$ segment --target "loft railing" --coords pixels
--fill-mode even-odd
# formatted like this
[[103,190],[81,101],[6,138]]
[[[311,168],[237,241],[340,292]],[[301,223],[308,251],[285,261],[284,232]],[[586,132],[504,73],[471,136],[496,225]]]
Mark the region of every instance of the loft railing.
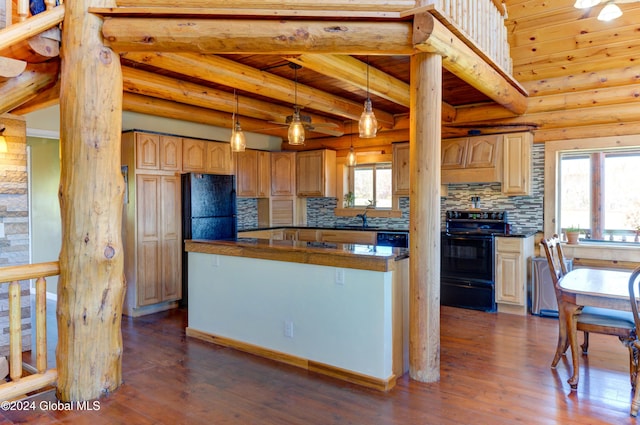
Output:
[[[0,402],[10,400],[47,387],[53,385],[57,380],[57,372],[55,368],[48,369],[47,350],[46,297],[46,277],[60,275],[59,262],[44,263],[6,267],[0,268],[0,285],[9,284],[9,333],[10,337],[9,356],[9,375],[10,381],[0,385]],[[21,295],[20,280],[36,279],[35,288],[35,348],[36,352],[35,371],[32,365],[23,364],[22,341]],[[33,373],[23,376],[25,370]]]
[[484,56],[490,59],[507,73],[512,75],[512,63],[507,31],[504,21],[506,17],[506,6],[498,0],[424,0],[425,6],[433,4],[436,14],[442,16],[452,31],[461,35],[465,38],[471,40]]

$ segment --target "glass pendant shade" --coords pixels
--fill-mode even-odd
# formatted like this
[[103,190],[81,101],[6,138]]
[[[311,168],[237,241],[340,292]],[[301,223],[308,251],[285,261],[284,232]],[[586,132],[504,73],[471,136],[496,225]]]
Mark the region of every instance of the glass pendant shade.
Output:
[[600,0],[576,0],[574,7],[579,9],[583,9],[592,7],[600,3],[602,1]]
[[601,21],[608,21],[613,20],[621,16],[622,12],[620,8],[615,4],[609,1],[603,8],[598,15],[597,19]]
[[374,113],[372,109],[372,105],[371,101],[368,97],[364,104],[364,110],[360,118],[359,123],[359,138],[371,138],[376,137],[377,129],[377,120]]
[[356,165],[357,163],[356,153],[355,152],[353,146],[351,146],[349,152],[347,156],[346,161],[347,166],[352,167]]
[[296,111],[293,116],[290,124],[288,130],[288,140],[289,144],[294,145],[303,145],[305,140],[305,131],[304,126],[301,120],[298,112]]
[[245,136],[241,128],[240,123],[236,121],[234,129],[233,128],[230,143],[232,152],[241,152],[245,151],[246,145],[246,141]]

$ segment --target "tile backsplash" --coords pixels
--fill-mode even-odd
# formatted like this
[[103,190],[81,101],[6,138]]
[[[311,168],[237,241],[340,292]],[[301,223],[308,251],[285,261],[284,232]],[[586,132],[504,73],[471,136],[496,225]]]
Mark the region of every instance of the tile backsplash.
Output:
[[[501,193],[501,185],[497,183],[491,184],[450,184],[448,190],[448,196],[441,198],[441,211],[444,224],[444,215],[447,210],[456,209],[471,209],[471,195],[480,197],[479,208],[486,210],[508,210],[509,218],[513,232],[536,231],[543,229],[544,166],[544,144],[534,144],[532,154],[533,159],[532,196],[506,196]],[[333,212],[337,205],[337,198],[307,198],[307,222],[308,226],[327,227],[361,224],[360,218],[350,217],[336,217]],[[257,200],[239,198],[237,206],[238,212],[238,226],[240,230],[258,227],[257,212]],[[369,218],[368,223],[372,226],[394,229],[408,229],[409,223],[409,198],[400,198],[401,218]]]

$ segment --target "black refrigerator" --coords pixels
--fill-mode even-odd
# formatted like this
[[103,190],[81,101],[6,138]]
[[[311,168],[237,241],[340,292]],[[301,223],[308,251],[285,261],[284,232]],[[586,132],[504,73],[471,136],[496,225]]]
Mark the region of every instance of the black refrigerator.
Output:
[[188,269],[187,254],[184,250],[184,240],[193,239],[226,240],[235,240],[237,236],[237,217],[235,176],[193,173],[182,174],[182,226],[183,248],[182,299],[181,306],[188,307]]

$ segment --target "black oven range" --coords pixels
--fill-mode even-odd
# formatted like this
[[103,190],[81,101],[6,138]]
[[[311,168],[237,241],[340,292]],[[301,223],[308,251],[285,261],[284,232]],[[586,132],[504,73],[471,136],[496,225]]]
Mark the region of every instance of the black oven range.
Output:
[[502,234],[508,234],[510,230],[506,211],[464,210],[451,210],[446,212],[445,229],[441,237],[441,304],[444,305],[492,312],[496,311],[495,296],[495,235]]

